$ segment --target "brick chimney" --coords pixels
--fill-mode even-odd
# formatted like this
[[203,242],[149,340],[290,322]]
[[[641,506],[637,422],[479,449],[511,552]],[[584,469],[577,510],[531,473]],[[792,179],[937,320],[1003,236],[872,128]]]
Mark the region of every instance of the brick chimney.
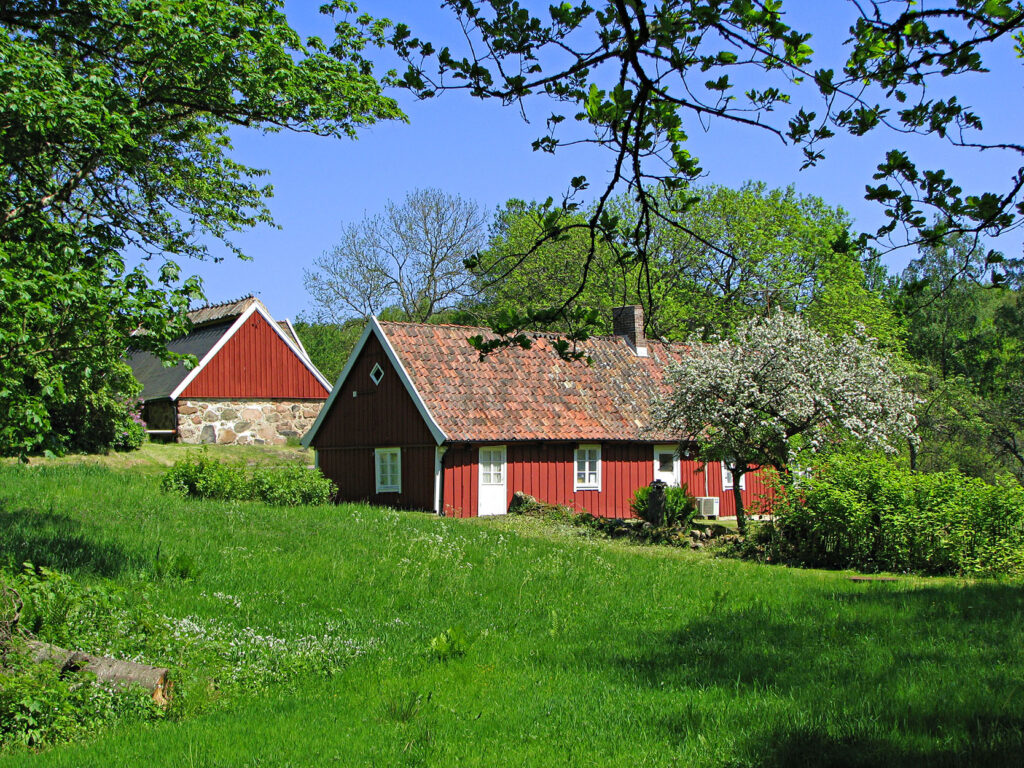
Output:
[[644,318],[642,305],[632,305],[630,306],[617,307],[612,309],[613,330],[614,335],[624,337],[637,355],[643,357],[647,357],[647,344],[644,329]]

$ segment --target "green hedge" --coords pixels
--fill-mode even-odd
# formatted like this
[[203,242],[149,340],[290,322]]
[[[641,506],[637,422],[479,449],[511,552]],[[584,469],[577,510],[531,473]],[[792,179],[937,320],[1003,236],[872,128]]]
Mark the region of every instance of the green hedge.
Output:
[[338,488],[318,470],[296,465],[271,468],[247,468],[244,463],[225,463],[212,458],[205,452],[197,452],[174,464],[162,480],[162,489],[187,497],[226,500],[257,500],[277,506],[326,504],[333,500]]
[[775,523],[759,534],[770,554],[783,561],[818,567],[881,571],[973,575],[1024,574],[1024,489],[1008,478],[994,485],[954,472],[916,474],[884,457],[871,455],[839,455],[826,460],[784,493]]

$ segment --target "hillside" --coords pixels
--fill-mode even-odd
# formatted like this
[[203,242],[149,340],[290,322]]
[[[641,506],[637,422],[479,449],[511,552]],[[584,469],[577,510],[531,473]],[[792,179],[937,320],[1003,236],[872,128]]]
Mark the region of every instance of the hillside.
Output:
[[[102,732],[81,743],[0,756],[0,766],[172,766],[474,765],[735,766],[1017,765],[1024,746],[1024,597],[1019,584],[925,579],[853,584],[844,574],[758,566],[685,551],[653,549],[595,540],[534,521],[515,518],[466,522],[362,506],[275,508],[253,503],[186,502],[160,493],[155,475],[63,462],[40,466],[0,465],[0,561],[15,567],[27,560],[69,573],[87,584],[113,584],[127,604],[147,604],[179,629],[172,657],[144,660],[171,666],[180,681],[176,701],[164,721]],[[195,652],[212,633],[245,651],[229,660]],[[154,565],[158,561],[185,564],[170,575]]]

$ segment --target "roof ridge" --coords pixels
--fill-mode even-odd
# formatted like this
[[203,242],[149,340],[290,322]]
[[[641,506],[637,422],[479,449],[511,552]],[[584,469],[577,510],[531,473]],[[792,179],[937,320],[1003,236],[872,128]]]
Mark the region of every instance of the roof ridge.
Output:
[[474,330],[490,331],[490,329],[480,326],[474,326],[455,323],[436,323],[409,321],[404,321],[384,320],[376,318],[378,323],[392,325],[411,326],[437,328],[462,328]]
[[[455,323],[436,323],[409,321],[382,320],[377,318],[378,323],[391,325],[420,327],[425,328],[457,328],[480,331],[492,334],[496,333],[491,329],[483,326],[472,326]],[[567,335],[563,332],[525,329],[521,331],[535,338],[559,339]],[[585,340],[612,340],[621,339],[625,340],[624,336],[613,334],[592,334]],[[686,342],[676,342],[647,337],[647,341],[669,346],[677,345],[685,346]]]
[[255,301],[256,297],[252,292],[236,299],[228,300],[215,303],[211,303],[189,309],[188,312],[195,312],[227,306],[245,301],[251,299]]

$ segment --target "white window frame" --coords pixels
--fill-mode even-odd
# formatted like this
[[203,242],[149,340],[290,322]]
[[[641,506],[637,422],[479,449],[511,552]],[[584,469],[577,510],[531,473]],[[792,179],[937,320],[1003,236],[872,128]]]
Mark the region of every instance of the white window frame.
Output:
[[[375,448],[375,471],[376,493],[401,493],[401,480],[402,476],[401,465],[401,447]],[[382,458],[385,456],[392,456],[396,457],[396,462],[397,484],[386,484],[382,483]]]
[[384,376],[384,371],[379,363],[375,363],[370,373],[371,381],[377,386],[379,386]]
[[[583,491],[601,491],[602,481],[602,452],[600,444],[579,444],[574,451],[572,468],[574,483],[574,492]],[[596,473],[596,483],[579,482],[578,464],[580,451],[596,451]],[[591,457],[586,457],[585,461],[591,461]],[[585,474],[589,474],[589,466],[585,472]]]
[[[728,468],[726,462],[720,462],[721,466],[722,486],[724,490],[731,490],[734,488],[732,472]],[[740,476],[740,484],[739,486],[741,491],[746,489],[745,485],[746,473]]]
[[[479,473],[479,481],[482,486],[505,486],[507,482],[507,469],[506,446],[481,446],[478,451]],[[500,456],[499,462],[497,462],[500,466],[500,481],[494,482],[493,473],[484,471],[488,466],[492,466],[496,463],[492,461],[485,464],[482,460],[482,455],[484,451],[491,452],[492,457],[496,454]],[[491,479],[486,481],[484,478],[485,474],[492,474]]]

